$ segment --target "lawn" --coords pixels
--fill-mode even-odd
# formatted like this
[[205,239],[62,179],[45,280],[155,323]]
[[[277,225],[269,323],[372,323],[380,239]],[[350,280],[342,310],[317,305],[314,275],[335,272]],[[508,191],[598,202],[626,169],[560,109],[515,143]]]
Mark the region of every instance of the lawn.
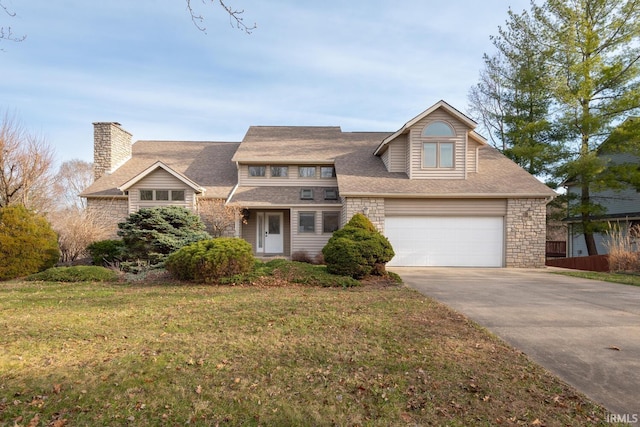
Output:
[[606,412],[510,347],[464,317],[404,286],[373,284],[352,288],[325,288],[295,284],[271,286],[207,286],[161,283],[72,283],[12,281],[0,285],[0,426],[169,425],[369,426],[440,425],[462,426],[479,425],[605,425]]
[[640,286],[640,274],[599,272],[575,270],[570,271],[566,270],[556,271],[557,274],[561,274],[569,276],[584,278],[588,279],[604,281],[629,285]]

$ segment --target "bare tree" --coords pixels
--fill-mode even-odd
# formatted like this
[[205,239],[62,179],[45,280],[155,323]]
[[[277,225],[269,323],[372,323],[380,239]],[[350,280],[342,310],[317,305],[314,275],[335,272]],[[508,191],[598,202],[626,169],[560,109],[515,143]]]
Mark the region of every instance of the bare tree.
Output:
[[241,212],[240,208],[226,205],[224,199],[198,199],[198,212],[202,220],[205,224],[209,233],[214,237],[231,236],[235,227],[237,218],[242,218]]
[[86,207],[86,199],[79,197],[79,194],[93,183],[94,178],[93,171],[93,164],[89,162],[77,159],[73,159],[62,163],[56,176],[53,186],[53,192],[58,205],[62,209],[72,207],[83,211]]
[[[19,42],[23,41],[26,37],[25,35],[21,36],[15,36],[10,25],[6,27],[2,26],[0,29],[0,40],[5,40],[10,41]],[[0,0],[0,9],[7,15],[12,18],[16,16],[16,13],[11,10],[6,6],[2,0]]]
[[52,178],[51,171],[53,163],[53,151],[44,138],[27,131],[15,117],[7,112],[3,115],[0,125],[0,207],[5,207],[11,204],[20,203],[31,209],[42,211],[49,208],[49,197]]
[[[256,22],[248,26],[244,21],[244,9],[236,9],[230,6],[223,0],[217,0],[220,6],[228,13],[231,26],[245,32],[245,33],[250,34],[257,28]],[[192,0],[185,0],[189,12],[193,23],[199,30],[206,33],[206,27],[204,27],[204,17],[195,11],[192,4]],[[201,0],[203,4],[207,4],[208,2],[215,3],[215,0]]]
[[58,242],[61,255],[61,262],[66,263],[70,263],[88,256],[87,248],[91,243],[111,237],[112,232],[109,222],[104,220],[104,212],[94,210],[92,211],[75,207],[69,207],[51,213],[47,216],[53,228],[58,235]]

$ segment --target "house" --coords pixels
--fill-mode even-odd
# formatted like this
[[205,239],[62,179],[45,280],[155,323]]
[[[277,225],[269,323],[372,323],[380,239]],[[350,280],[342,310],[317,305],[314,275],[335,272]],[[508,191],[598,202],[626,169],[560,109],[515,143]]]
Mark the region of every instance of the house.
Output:
[[160,205],[179,205],[196,210],[200,200],[223,199],[227,205],[242,208],[243,216],[236,221],[234,234],[250,242],[258,256],[289,255],[303,252],[312,257],[321,251],[333,232],[344,224],[357,212],[364,213],[391,242],[397,255],[388,265],[405,266],[543,267],[545,260],[545,226],[546,204],[556,193],[490,146],[475,130],[476,122],[441,100],[406,123],[397,132],[343,132],[340,127],[251,126],[241,142],[131,141],[131,135],[117,123],[94,123],[96,181],[80,195],[86,198],[88,209],[109,213],[114,225],[139,208]]
[[[602,213],[591,218],[595,222],[601,222],[618,225],[624,229],[640,224],[640,194],[638,189],[630,184],[625,184],[623,177],[629,173],[623,170],[628,167],[637,172],[640,158],[636,155],[628,144],[633,144],[632,139],[638,140],[640,121],[638,117],[630,117],[616,129],[598,148],[596,154],[610,172],[614,171],[619,182],[617,188],[598,189],[590,187],[590,202],[600,205]],[[588,256],[585,238],[581,231],[581,217],[571,214],[564,220],[567,224],[567,257],[573,257]],[[580,184],[569,178],[564,184],[568,196],[569,210],[576,207],[580,200],[581,188]],[[607,233],[593,233],[597,251],[600,255],[609,253]]]

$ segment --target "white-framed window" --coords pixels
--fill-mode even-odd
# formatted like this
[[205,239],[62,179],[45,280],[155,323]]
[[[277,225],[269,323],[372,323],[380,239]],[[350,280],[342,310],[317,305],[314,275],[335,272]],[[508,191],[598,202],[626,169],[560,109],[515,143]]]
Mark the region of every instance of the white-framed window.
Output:
[[454,168],[454,142],[425,142],[423,145],[423,168]]
[[336,177],[335,168],[332,166],[322,166],[320,169],[320,174],[321,178],[334,178]]
[[315,233],[315,212],[299,212],[299,218],[298,216],[299,221],[298,230],[301,233]]
[[332,233],[340,228],[340,212],[329,211],[325,211],[323,214],[323,233]]
[[185,190],[180,190],[156,189],[154,190],[148,189],[140,189],[139,192],[140,201],[185,201]]
[[314,166],[299,166],[298,171],[299,169],[299,177],[302,178],[315,178],[316,176],[316,167]]
[[139,196],[141,201],[149,201],[154,200],[154,194],[153,190],[152,190],[143,189],[139,190]]
[[250,177],[264,177],[266,174],[266,166],[262,165],[253,165],[248,167],[248,172]]
[[424,128],[423,132],[423,136],[432,137],[455,137],[455,132],[452,126],[447,123],[443,121],[435,121],[430,123]]
[[271,177],[279,178],[283,178],[288,177],[288,166],[271,166],[270,169],[271,173]]

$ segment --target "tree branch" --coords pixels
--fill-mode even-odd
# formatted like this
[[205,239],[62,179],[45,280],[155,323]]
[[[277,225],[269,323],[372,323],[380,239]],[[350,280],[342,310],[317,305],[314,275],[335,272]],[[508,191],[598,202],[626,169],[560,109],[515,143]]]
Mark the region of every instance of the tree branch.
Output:
[[[21,42],[26,39],[26,35],[19,37],[15,37],[10,26],[6,27],[0,27],[0,40],[4,40],[16,42]],[[16,13],[9,10],[7,6],[0,0],[0,7],[8,16],[12,18],[16,16]]]
[[[244,10],[240,9],[235,9],[227,5],[224,0],[218,0],[221,7],[228,13],[231,26],[240,30],[250,35],[257,27],[256,22],[249,26],[244,21]],[[190,13],[191,19],[196,28],[206,34],[206,28],[204,25],[204,17],[196,12],[192,5],[192,0],[185,0],[186,2],[187,9]],[[209,1],[213,2],[215,0],[201,0],[204,5]]]

